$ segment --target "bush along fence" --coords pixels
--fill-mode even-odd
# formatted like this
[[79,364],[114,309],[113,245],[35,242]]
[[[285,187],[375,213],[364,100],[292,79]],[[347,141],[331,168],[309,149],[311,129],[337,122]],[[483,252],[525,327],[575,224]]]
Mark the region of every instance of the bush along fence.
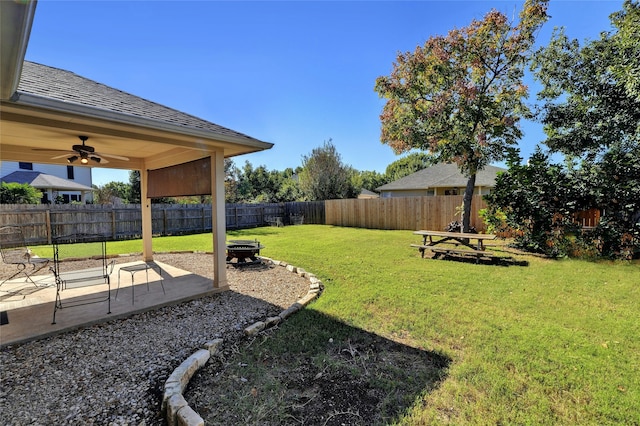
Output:
[[[142,227],[140,204],[122,205],[29,205],[24,204],[12,205],[0,205],[0,226],[11,225],[21,226],[28,243],[32,245],[51,243],[53,237],[81,233],[106,235],[111,240],[140,238]],[[304,217],[303,223],[324,224],[324,202],[304,202],[257,204],[226,204],[226,219],[227,229],[253,228],[268,225],[267,218],[275,216],[280,217],[285,225],[291,224],[291,218]],[[212,228],[212,206],[207,204],[182,205],[162,204],[152,204],[152,231],[154,235],[161,236],[211,232]]]

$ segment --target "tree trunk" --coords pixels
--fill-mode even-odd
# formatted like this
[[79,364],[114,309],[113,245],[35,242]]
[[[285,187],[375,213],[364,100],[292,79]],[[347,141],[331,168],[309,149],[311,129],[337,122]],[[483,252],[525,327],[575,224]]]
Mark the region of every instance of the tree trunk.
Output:
[[463,199],[463,206],[462,223],[461,232],[465,233],[469,231],[470,227],[471,209],[472,198],[473,196],[476,179],[476,174],[474,173],[468,179]]

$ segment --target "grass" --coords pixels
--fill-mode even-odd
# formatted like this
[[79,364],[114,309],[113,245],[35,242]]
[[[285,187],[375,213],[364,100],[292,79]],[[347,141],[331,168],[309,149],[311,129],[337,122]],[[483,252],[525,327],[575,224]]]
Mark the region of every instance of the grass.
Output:
[[[528,266],[502,266],[424,259],[408,245],[419,241],[410,231],[390,231],[306,225],[280,228],[269,227],[229,232],[227,238],[258,239],[266,247],[261,254],[302,267],[318,276],[326,286],[323,295],[305,310],[333,319],[336,323],[449,359],[447,374],[437,386],[425,386],[412,403],[408,404],[388,422],[411,424],[638,424],[640,420],[640,324],[637,317],[640,297],[640,266],[638,262],[592,262],[577,260],[550,260],[537,257],[517,257],[528,262]],[[154,239],[154,251],[211,250],[211,234]],[[296,331],[284,323],[270,338],[271,346],[293,351],[297,348]],[[136,252],[135,242],[108,243],[109,251]],[[326,335],[318,332],[306,336],[317,344],[326,345]],[[295,320],[309,325],[314,322],[312,315]],[[257,369],[256,377],[269,371]]]

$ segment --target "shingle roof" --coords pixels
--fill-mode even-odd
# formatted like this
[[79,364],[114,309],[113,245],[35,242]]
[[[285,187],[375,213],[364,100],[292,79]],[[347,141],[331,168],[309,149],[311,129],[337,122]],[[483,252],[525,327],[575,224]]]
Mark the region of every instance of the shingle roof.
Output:
[[[453,187],[465,187],[468,179],[461,173],[455,164],[440,163],[419,171],[395,181],[376,188],[377,191],[401,190],[419,190],[432,188]],[[505,171],[505,169],[493,166],[486,166],[483,170],[478,172],[476,176],[476,186],[491,187],[495,186],[495,179],[498,172]]]
[[36,188],[41,189],[51,189],[75,191],[89,191],[93,188],[54,176],[35,171],[15,171],[1,178],[1,181],[7,183],[17,183],[22,184],[27,183]]
[[182,112],[105,85],[65,70],[28,61],[24,61],[21,78],[17,91],[18,96],[22,93],[33,95],[64,102],[91,107],[126,115],[162,122],[187,129],[197,129],[221,135],[263,142],[249,136]]

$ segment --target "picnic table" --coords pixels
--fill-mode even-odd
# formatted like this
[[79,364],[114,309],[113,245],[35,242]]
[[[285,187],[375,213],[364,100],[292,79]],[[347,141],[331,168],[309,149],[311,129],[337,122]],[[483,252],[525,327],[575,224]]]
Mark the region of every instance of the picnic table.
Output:
[[[423,240],[422,244],[411,244],[411,246],[419,249],[423,258],[427,249],[434,253],[434,259],[440,256],[454,255],[475,257],[477,263],[481,257],[494,258],[495,255],[485,250],[484,240],[494,240],[498,236],[491,234],[481,234],[439,231],[419,230],[413,233],[422,236]],[[467,248],[458,248],[460,245]]]

